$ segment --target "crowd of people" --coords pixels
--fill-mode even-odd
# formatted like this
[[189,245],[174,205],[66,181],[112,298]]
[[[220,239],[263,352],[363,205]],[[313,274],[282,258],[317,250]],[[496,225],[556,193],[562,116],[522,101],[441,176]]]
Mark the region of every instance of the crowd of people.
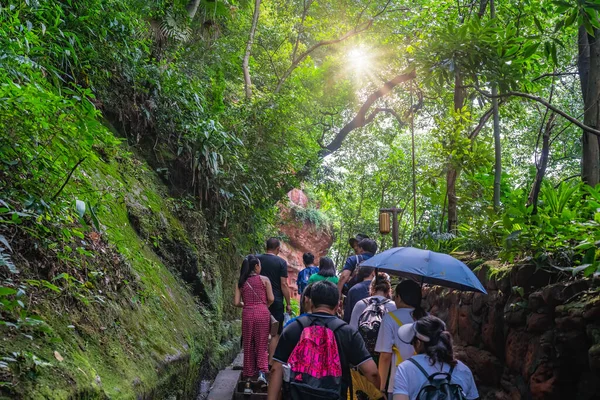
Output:
[[290,292],[287,282],[287,262],[279,256],[280,242],[275,238],[267,239],[265,254],[247,256],[243,262],[234,302],[236,306],[242,307],[242,336],[244,359],[242,375],[244,379],[255,379],[268,389],[268,399],[374,399],[407,400],[444,398],[473,400],[479,397],[472,373],[467,366],[455,358],[452,339],[443,321],[423,310],[421,286],[412,280],[402,280],[393,289],[390,277],[360,263],[376,255],[377,243],[363,234],[348,240],[355,253],[347,258],[339,278],[333,261],[327,257],[321,257],[317,268],[314,255],[305,252],[303,259],[305,267],[297,276],[298,291],[301,295],[299,315],[284,323],[284,314],[291,311]]

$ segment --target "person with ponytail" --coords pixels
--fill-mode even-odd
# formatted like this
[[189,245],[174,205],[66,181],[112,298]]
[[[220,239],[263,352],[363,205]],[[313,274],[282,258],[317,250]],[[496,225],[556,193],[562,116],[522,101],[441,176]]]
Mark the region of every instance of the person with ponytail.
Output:
[[267,385],[266,374],[268,370],[268,349],[271,320],[269,306],[275,301],[270,279],[260,275],[261,269],[260,259],[253,255],[249,255],[243,261],[239,279],[235,290],[234,305],[243,308],[242,315],[242,331],[244,358],[242,375],[245,379],[257,376],[259,381]]
[[371,302],[374,298],[384,306],[385,313],[393,311],[397,308],[394,303],[390,300],[391,286],[390,277],[385,273],[378,273],[375,278],[371,281],[370,290],[370,296],[356,303],[352,311],[349,325],[358,330],[360,317]]
[[409,343],[404,343],[399,340],[397,333],[399,327],[405,324],[409,324],[426,315],[426,313],[421,306],[422,297],[420,285],[414,281],[410,280],[404,280],[396,286],[393,299],[397,309],[388,313],[383,317],[379,331],[374,351],[379,353],[379,362],[378,367],[381,380],[381,390],[389,393],[388,399],[391,399],[391,393],[394,386],[394,376],[393,372],[400,363],[414,355],[414,347]]
[[466,399],[473,400],[480,398],[478,393],[471,370],[460,361],[456,360],[453,350],[452,336],[446,329],[445,323],[440,319],[434,316],[426,316],[413,323],[401,326],[397,331],[398,336],[401,341],[408,344],[412,344],[417,354],[410,359],[402,362],[398,367],[395,374],[395,382],[393,390],[393,400],[414,400],[418,398],[419,393],[424,385],[428,383],[428,377],[436,373],[448,373],[450,377],[450,384],[459,386]]

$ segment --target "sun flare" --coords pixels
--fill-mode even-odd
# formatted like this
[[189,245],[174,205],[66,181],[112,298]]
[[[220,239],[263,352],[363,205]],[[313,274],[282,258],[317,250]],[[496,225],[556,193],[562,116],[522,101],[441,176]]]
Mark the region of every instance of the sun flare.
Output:
[[358,72],[362,72],[368,69],[370,65],[370,60],[368,52],[362,47],[358,47],[353,49],[348,52],[347,57],[351,68]]

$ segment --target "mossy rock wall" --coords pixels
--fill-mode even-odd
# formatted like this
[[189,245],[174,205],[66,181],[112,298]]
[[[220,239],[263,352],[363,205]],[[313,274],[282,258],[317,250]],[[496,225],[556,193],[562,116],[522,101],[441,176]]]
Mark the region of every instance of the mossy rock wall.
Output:
[[[4,225],[0,227],[0,233],[11,240],[13,262],[21,273],[12,275],[0,269],[6,287],[24,288],[23,314],[40,320],[40,326],[26,326],[15,318],[11,326],[0,326],[0,358],[7,358],[0,369],[0,398],[47,399],[80,399],[193,398],[200,377],[211,375],[232,358],[239,346],[240,324],[230,303],[239,261],[228,241],[210,240],[202,213],[196,210],[191,201],[170,198],[167,189],[145,162],[121,147],[116,154],[109,156],[103,153],[101,162],[84,162],[74,174],[65,190],[66,197],[96,204],[94,215],[100,223],[99,229],[94,229],[90,211],[83,216],[89,227],[83,227],[76,219],[55,221],[24,220],[19,227]],[[65,229],[77,233],[66,238],[61,233]]]

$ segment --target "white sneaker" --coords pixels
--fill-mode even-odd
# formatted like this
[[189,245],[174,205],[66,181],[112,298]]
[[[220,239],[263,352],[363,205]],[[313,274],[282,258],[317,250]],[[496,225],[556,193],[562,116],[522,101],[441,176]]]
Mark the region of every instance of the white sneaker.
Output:
[[259,373],[257,381],[262,383],[263,385],[264,386],[268,386],[268,381],[267,381],[265,373],[261,371]]

